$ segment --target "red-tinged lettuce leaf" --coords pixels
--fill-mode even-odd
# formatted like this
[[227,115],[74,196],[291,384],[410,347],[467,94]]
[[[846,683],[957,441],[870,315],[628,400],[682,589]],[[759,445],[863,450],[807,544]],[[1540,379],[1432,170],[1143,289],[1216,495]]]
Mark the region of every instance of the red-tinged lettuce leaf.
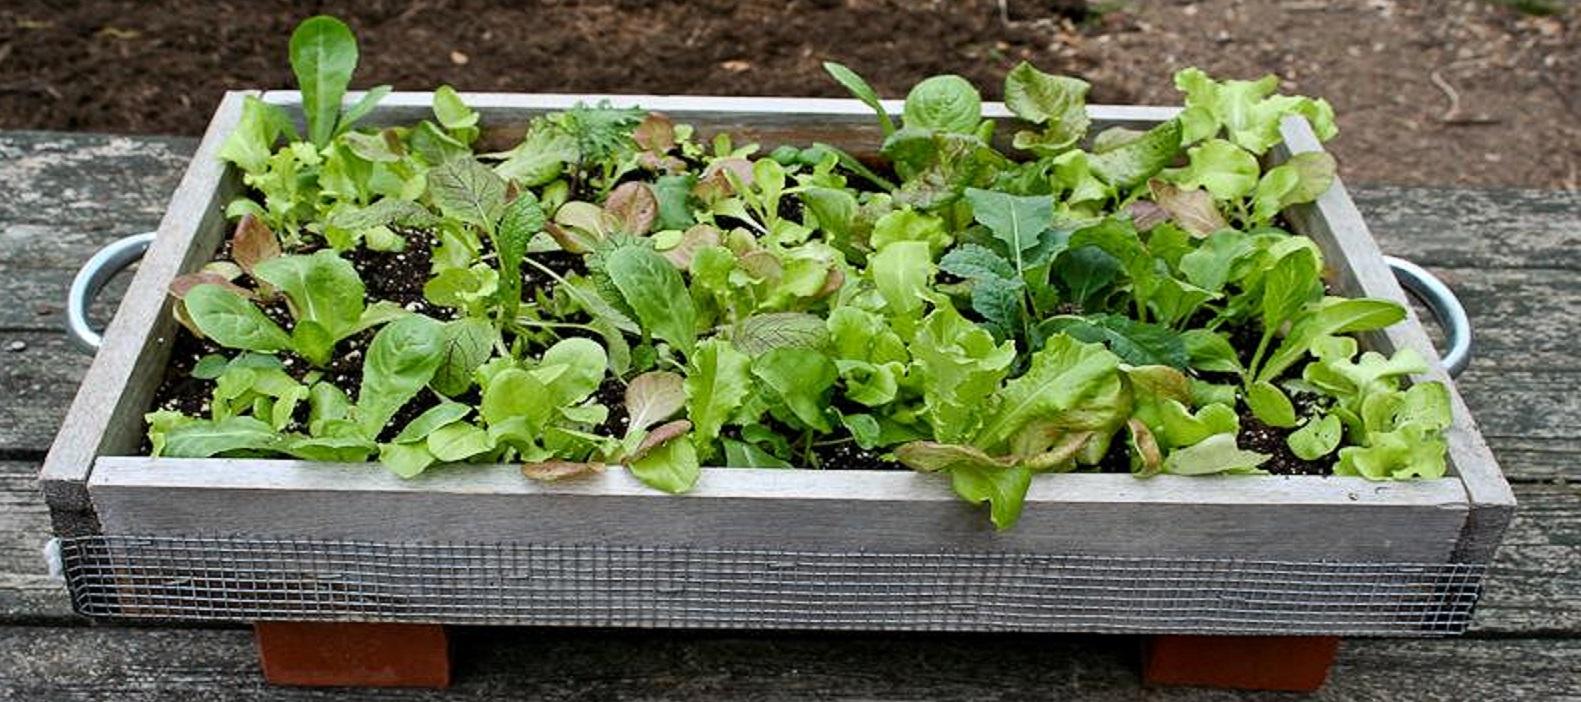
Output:
[[686,398],[683,376],[667,371],[650,371],[637,376],[630,381],[625,391],[624,404],[629,420],[627,432],[646,429],[657,422],[665,420],[683,409]]

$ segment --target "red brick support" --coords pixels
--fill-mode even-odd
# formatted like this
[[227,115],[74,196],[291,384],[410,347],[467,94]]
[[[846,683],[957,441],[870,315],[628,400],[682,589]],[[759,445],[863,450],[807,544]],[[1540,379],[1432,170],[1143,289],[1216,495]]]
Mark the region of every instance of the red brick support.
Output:
[[1147,685],[1182,685],[1250,690],[1315,691],[1323,685],[1335,657],[1340,639],[1336,637],[1225,636],[1159,635],[1150,638],[1144,656],[1143,680]]
[[309,622],[256,622],[254,626],[262,669],[268,682],[281,685],[322,686],[443,688],[449,685],[451,672],[448,639],[444,626],[431,624]]

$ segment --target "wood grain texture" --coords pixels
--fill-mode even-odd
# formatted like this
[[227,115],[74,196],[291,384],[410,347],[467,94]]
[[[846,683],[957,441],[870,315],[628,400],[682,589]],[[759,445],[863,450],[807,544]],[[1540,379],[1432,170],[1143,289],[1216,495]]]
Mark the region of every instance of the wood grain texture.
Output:
[[1484,596],[1478,607],[1471,631],[1477,634],[1565,636],[1581,633],[1581,485],[1532,484],[1515,486],[1519,505],[1486,583]]
[[1501,268],[1581,271],[1581,192],[1510,189],[1455,189],[1368,185],[1351,192],[1379,243],[1386,252],[1409,258],[1424,266],[1483,270]]
[[[25,332],[0,332],[0,387],[5,389],[4,401],[0,403],[0,458],[33,459],[41,458],[60,425],[70,399],[75,392],[90,362],[89,358],[75,351],[62,333],[29,331]],[[25,347],[19,351],[9,351],[11,345],[20,342]]]
[[0,623],[49,622],[59,621],[72,616],[63,584],[49,576],[42,551],[50,535],[50,521],[36,482],[38,463],[30,461],[0,461]]
[[[446,692],[384,691],[378,699],[405,700],[755,700],[959,700],[976,702],[1038,699],[1223,701],[1238,700],[1388,701],[1489,699],[1574,699],[1576,677],[1581,674],[1581,641],[1534,639],[1472,640],[1351,640],[1343,643],[1329,683],[1314,695],[1302,697],[1182,688],[1139,691],[1139,643],[1131,637],[816,635],[773,634],[748,637],[719,633],[519,630],[461,630],[456,634],[456,685]],[[254,658],[250,632],[230,629],[194,630],[107,628],[60,629],[0,628],[0,699],[72,701],[112,699],[139,702],[200,700],[344,700],[346,691],[265,687]]]
[[[1444,562],[1467,516],[1463,491],[1455,480],[1379,484],[1352,478],[1203,478],[1165,476],[1140,481],[1128,475],[1071,474],[1038,476],[1028,494],[1021,519],[1014,529],[996,533],[980,510],[958,500],[941,477],[902,471],[789,471],[769,469],[705,469],[697,487],[681,497],[657,493],[619,469],[581,480],[544,484],[522,479],[516,466],[455,466],[403,481],[375,464],[328,465],[301,461],[225,459],[196,460],[107,457],[98,460],[88,488],[105,533],[140,535],[237,534],[346,540],[464,542],[483,534],[505,542],[810,550],[861,550],[909,553],[947,550],[1063,554],[1379,562]],[[1346,529],[1346,539],[1332,538],[1334,528]]]

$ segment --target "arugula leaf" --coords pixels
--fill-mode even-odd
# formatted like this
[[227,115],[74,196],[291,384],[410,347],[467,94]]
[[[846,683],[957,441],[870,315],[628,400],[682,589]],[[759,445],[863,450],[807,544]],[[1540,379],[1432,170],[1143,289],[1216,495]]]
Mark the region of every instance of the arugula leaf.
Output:
[[574,164],[581,158],[576,138],[541,118],[534,121],[523,141],[510,151],[486,154],[481,157],[488,159],[504,159],[494,167],[495,174],[526,189],[545,185],[560,177],[569,164]]

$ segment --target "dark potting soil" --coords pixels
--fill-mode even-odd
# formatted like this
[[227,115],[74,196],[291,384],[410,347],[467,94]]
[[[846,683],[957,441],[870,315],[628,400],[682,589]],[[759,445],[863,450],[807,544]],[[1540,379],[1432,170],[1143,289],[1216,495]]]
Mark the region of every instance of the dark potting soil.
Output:
[[360,247],[341,253],[343,257],[350,261],[363,281],[369,303],[379,300],[395,302],[410,311],[445,320],[454,318],[453,309],[433,306],[423,297],[423,287],[430,278],[433,249],[441,243],[431,232],[418,230],[398,230],[406,241],[405,250],[398,252],[375,251]]
[[813,444],[813,455],[819,468],[843,470],[904,470],[906,467],[897,462],[884,459],[879,452],[862,448],[852,440],[838,440]]
[[1291,451],[1286,440],[1293,430],[1275,427],[1265,424],[1247,411],[1241,414],[1241,431],[1237,440],[1241,448],[1266,454],[1272,456],[1259,468],[1275,475],[1332,475],[1333,457],[1327,457],[1314,461],[1307,461],[1300,458]]
[[594,395],[594,400],[608,408],[608,414],[604,423],[595,429],[594,433],[617,437],[624,436],[629,426],[629,416],[624,402],[626,383],[620,379],[612,376],[606,376]]

